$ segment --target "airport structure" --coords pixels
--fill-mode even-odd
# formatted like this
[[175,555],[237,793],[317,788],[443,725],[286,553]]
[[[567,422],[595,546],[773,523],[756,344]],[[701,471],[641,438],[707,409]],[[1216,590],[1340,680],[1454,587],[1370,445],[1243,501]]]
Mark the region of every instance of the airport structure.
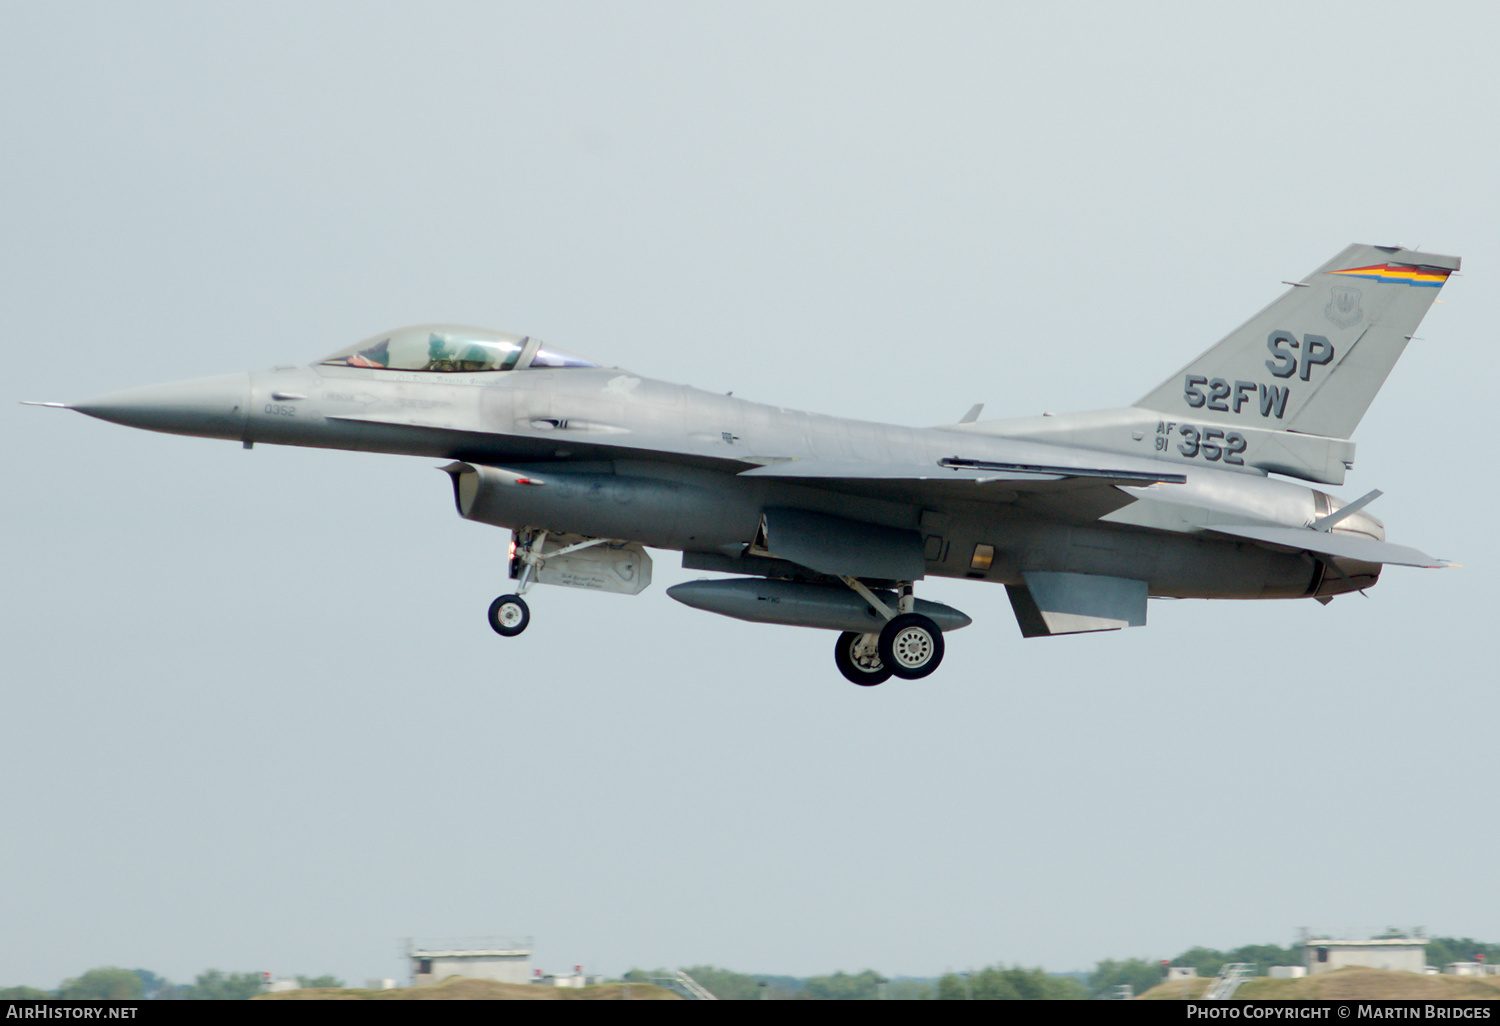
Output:
[[580,988],[599,985],[605,982],[605,977],[598,975],[591,975],[584,973],[582,965],[575,965],[571,973],[545,973],[539,969],[535,970],[535,974],[531,982],[539,984],[565,988]]
[[1311,939],[1303,943],[1305,965],[1310,976],[1354,966],[1422,974],[1426,971],[1426,939],[1419,937],[1397,937],[1362,940]]
[[1500,965],[1493,964],[1480,961],[1469,961],[1465,962],[1452,962],[1445,965],[1442,971],[1446,975],[1469,976],[1500,975]]
[[526,984],[532,981],[532,938],[517,939],[485,937],[438,941],[426,940],[407,940],[405,952],[410,968],[412,986],[424,986],[438,983],[451,976],[491,980],[505,983]]

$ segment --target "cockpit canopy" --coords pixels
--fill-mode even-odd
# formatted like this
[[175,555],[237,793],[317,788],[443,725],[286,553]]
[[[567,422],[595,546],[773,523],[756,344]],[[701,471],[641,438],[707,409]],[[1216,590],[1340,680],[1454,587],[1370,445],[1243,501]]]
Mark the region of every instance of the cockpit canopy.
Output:
[[579,367],[598,367],[597,363],[545,346],[538,339],[480,328],[454,325],[418,325],[398,329],[375,336],[338,352],[319,362],[324,365],[346,366],[384,370],[439,372],[472,372]]

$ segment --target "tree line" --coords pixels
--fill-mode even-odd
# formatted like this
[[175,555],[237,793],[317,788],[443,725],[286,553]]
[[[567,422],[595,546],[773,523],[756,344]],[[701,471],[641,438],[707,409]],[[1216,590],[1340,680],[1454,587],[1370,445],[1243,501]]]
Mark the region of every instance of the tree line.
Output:
[[[1036,968],[998,964],[964,972],[949,972],[937,977],[887,977],[873,970],[808,977],[742,973],[709,965],[690,966],[682,970],[717,997],[726,1000],[873,1000],[877,999],[986,1000],[1026,999],[1061,1000],[1106,997],[1125,984],[1139,995],[1164,981],[1162,961],[1133,958],[1099,961],[1092,972],[1055,974]],[[151,1000],[245,1000],[262,992],[261,973],[227,973],[213,968],[197,975],[192,984],[176,984],[147,970],[100,967],[64,981],[55,991],[20,985],[0,989],[0,999]],[[1257,975],[1264,975],[1272,965],[1302,965],[1301,948],[1262,944],[1241,946],[1227,951],[1195,946],[1169,960],[1171,965],[1195,968],[1199,976],[1214,977],[1225,963],[1253,964]],[[1440,968],[1451,962],[1500,962],[1500,945],[1463,938],[1437,937],[1427,939],[1427,963]],[[340,988],[345,982],[330,975],[314,977],[296,976],[302,988]],[[670,971],[633,969],[621,978],[627,982],[640,982],[671,975]],[[1382,936],[1397,937],[1406,935],[1393,929]]]
[[[262,992],[262,976],[259,972],[230,973],[212,969],[198,974],[192,984],[176,984],[145,969],[126,970],[115,967],[101,967],[89,970],[78,977],[64,980],[56,990],[50,991],[28,986],[0,987],[0,1000],[36,1000],[54,998],[76,1000],[246,1000]],[[330,975],[315,977],[297,976],[300,987],[344,987],[344,982]]]
[[[843,972],[803,978],[764,974],[746,974],[710,965],[688,966],[681,970],[721,1000],[828,1000],[1029,999],[1064,999],[1089,997],[1086,987],[1071,976],[1051,975],[1040,969],[997,966],[966,973],[950,973],[937,978],[888,977],[869,969],[856,973]],[[668,970],[645,971],[634,968],[622,978],[628,982],[647,982],[672,975]]]
[[[1162,960],[1133,959],[1099,961],[1092,972],[1055,974],[1039,969],[999,964],[965,972],[950,972],[936,978],[898,977],[890,979],[873,970],[803,978],[761,974],[746,974],[708,965],[687,967],[682,970],[721,1000],[863,1000],[884,999],[981,1000],[1057,1000],[1101,998],[1113,995],[1121,985],[1128,985],[1137,996],[1165,981]],[[1226,963],[1252,964],[1256,975],[1265,976],[1270,967],[1303,965],[1301,947],[1254,943],[1223,951],[1197,945],[1167,961],[1174,966],[1194,968],[1200,977],[1215,977]],[[1500,945],[1461,938],[1427,937],[1427,963],[1439,968],[1456,961],[1500,962]],[[634,969],[624,979],[638,982],[670,974],[665,970],[650,972]],[[1388,931],[1385,936],[1407,936],[1400,931]]]

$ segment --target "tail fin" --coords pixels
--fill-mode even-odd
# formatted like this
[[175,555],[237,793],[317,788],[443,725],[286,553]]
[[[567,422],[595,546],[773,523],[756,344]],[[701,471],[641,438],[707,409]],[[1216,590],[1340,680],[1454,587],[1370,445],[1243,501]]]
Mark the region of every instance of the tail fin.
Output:
[[1450,273],[1460,268],[1460,259],[1399,248],[1352,245],[1134,405],[1174,417],[1348,439],[1358,424]]

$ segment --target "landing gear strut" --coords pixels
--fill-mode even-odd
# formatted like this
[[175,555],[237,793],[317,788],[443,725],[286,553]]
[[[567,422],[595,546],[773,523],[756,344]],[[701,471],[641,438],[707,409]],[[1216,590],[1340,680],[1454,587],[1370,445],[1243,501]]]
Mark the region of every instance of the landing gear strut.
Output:
[[[608,539],[593,538],[572,544],[564,544],[548,552],[543,548],[550,532],[546,529],[523,528],[514,533],[509,566],[510,576],[519,582],[515,593],[498,596],[490,605],[488,615],[489,624],[496,633],[506,637],[515,637],[525,630],[530,620],[529,607],[522,597],[537,580],[542,568],[546,563],[585,549],[611,544]],[[649,560],[641,551],[641,558],[646,562],[637,591],[649,580]]]
[[489,606],[488,621],[493,631],[504,637],[513,637],[522,633],[529,625],[530,615],[529,606],[521,596],[529,589],[536,568],[542,561],[538,554],[547,535],[547,530],[515,532],[510,561],[510,575],[520,581],[516,593],[498,596]]
[[864,686],[879,684],[892,676],[904,679],[920,679],[936,670],[944,655],[944,643],[941,629],[927,616],[914,612],[915,602],[909,582],[900,585],[897,607],[894,611],[857,578],[846,576],[841,579],[868,602],[886,621],[878,634],[848,632],[842,633],[835,646],[835,661],[841,673],[852,682]]

